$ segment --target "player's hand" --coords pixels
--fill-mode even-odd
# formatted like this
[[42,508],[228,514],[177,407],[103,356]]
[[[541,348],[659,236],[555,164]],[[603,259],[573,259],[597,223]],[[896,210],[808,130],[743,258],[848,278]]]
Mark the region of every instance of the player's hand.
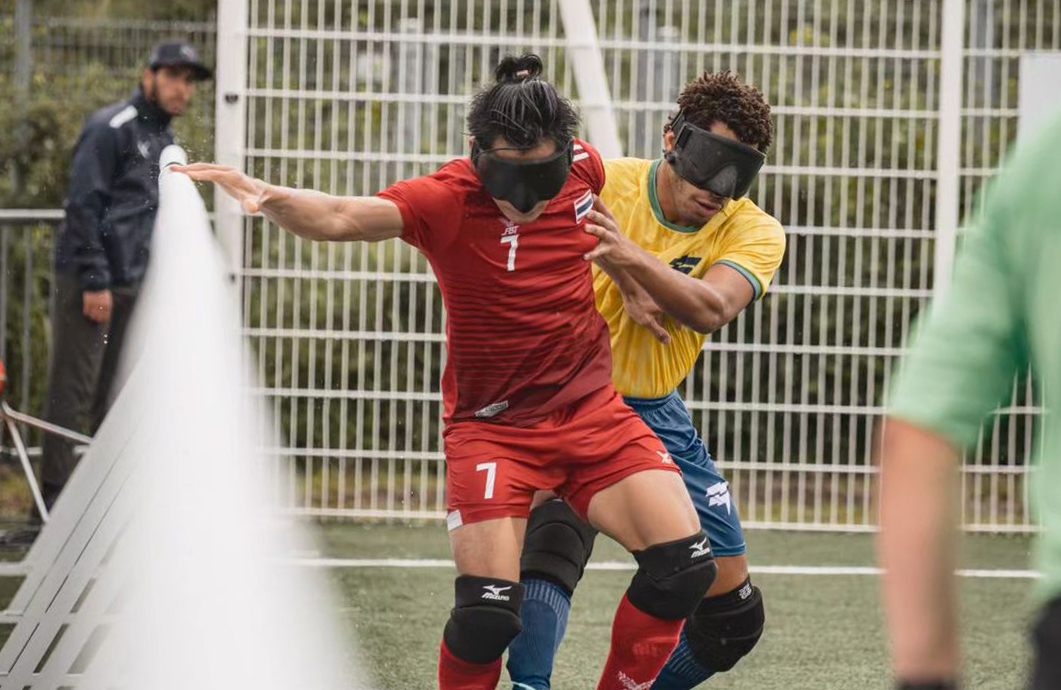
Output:
[[671,341],[670,335],[663,322],[666,315],[647,291],[635,283],[621,290],[625,311],[634,322],[649,330],[658,341],[666,345]]
[[277,196],[277,188],[262,181],[251,177],[233,167],[206,163],[196,163],[186,166],[175,165],[170,167],[171,171],[187,174],[192,180],[212,182],[221,187],[223,191],[239,202],[246,213],[251,214],[261,213],[263,203]]
[[586,261],[603,261],[615,268],[621,269],[637,261],[641,253],[640,247],[620,233],[619,225],[610,211],[599,198],[595,196],[593,209],[587,214],[587,218],[590,222],[585,223],[584,231],[598,238],[598,246],[583,256]]
[[83,314],[89,320],[99,324],[107,324],[111,319],[113,308],[113,298],[112,293],[108,290],[100,291],[87,291],[83,292]]

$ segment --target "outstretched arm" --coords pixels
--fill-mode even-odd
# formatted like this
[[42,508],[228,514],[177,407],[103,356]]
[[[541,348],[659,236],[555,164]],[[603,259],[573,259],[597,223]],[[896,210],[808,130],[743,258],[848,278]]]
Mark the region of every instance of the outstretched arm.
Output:
[[203,163],[196,163],[188,166],[172,166],[171,170],[186,174],[194,180],[213,182],[238,201],[247,213],[261,213],[284,229],[307,239],[325,241],[380,241],[401,236],[404,221],[397,205],[390,201],[375,197],[338,197],[310,190],[301,190],[269,184],[251,177],[232,167]]

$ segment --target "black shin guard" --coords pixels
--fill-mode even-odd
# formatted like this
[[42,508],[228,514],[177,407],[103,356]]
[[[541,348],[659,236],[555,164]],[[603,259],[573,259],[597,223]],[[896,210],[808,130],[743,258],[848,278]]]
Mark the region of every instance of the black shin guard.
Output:
[[685,635],[694,658],[704,667],[714,671],[722,672],[730,670],[738,661],[752,650],[762,635],[765,623],[765,612],[761,591],[747,579],[742,585],[731,592],[704,600],[685,624]]
[[552,583],[561,588],[570,596],[581,578],[592,551],[597,532],[577,516],[567,504],[560,500],[552,500],[540,506],[533,511],[528,522],[521,560],[521,579],[541,579]]
[[668,620],[679,620],[687,617],[694,612],[713,582],[717,573],[717,566],[710,551],[707,534],[702,531],[696,535],[673,542],[657,545],[633,554],[639,565],[627,593],[630,603],[642,611],[658,618]]
[[519,613],[523,595],[523,584],[500,579],[461,575],[457,577],[455,584],[455,604],[444,630],[444,641],[450,652],[460,659],[473,664],[486,664],[496,661],[522,629]]

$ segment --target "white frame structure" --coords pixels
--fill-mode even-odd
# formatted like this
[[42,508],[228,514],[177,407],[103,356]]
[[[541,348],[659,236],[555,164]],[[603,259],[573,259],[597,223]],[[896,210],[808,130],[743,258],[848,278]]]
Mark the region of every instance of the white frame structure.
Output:
[[[218,46],[244,45],[246,56],[231,63],[237,80],[219,91],[219,124],[236,116],[222,105],[222,92],[237,92],[246,114],[244,129],[231,122],[218,142],[219,160],[242,148],[241,167],[268,180],[340,194],[371,194],[404,177],[427,173],[464,151],[463,106],[502,52],[538,51],[552,80],[582,108],[590,133],[611,149],[603,103],[608,101],[620,147],[628,156],[658,156],[658,135],[680,86],[700,72],[733,69],[765,92],[775,114],[776,142],[751,196],[786,225],[788,257],[767,298],[714,336],[681,391],[733,490],[747,526],[815,530],[864,531],[876,528],[872,429],[883,413],[883,396],[921,308],[947,281],[961,223],[974,214],[977,189],[997,168],[1016,134],[1017,106],[1013,86],[1017,62],[1027,51],[1061,49],[1061,7],[1056,0],[687,0],[407,0],[238,0],[219,20]],[[441,411],[438,372],[445,360],[445,318],[429,267],[415,251],[394,241],[372,246],[315,245],[290,237],[260,219],[218,217],[222,236],[242,234],[237,265],[243,292],[244,331],[258,351],[258,379],[287,440],[274,451],[277,472],[291,479],[287,504],[293,512],[322,517],[437,519],[444,514],[444,461],[438,436]],[[1026,480],[1038,408],[1030,382],[1021,381],[970,454],[962,472],[966,529],[1030,532]]]

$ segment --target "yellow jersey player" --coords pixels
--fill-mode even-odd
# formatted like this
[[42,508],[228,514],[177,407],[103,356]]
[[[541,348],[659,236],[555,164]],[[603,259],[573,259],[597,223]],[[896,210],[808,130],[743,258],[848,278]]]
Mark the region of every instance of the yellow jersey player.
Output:
[[[773,133],[770,110],[761,93],[729,72],[704,75],[687,85],[678,99],[679,112],[664,126],[664,158],[653,160],[627,158],[606,162],[606,183],[586,227],[600,242],[585,258],[594,261],[596,303],[609,328],[614,361],[613,378],[619,392],[663,442],[670,458],[680,469],[719,568],[717,579],[693,615],[687,619],[677,648],[651,687],[656,690],[686,690],[733,666],[757,644],[765,623],[762,593],[749,580],[745,543],[737,508],[676,389],[694,367],[707,335],[727,324],[754,301],[763,297],[784,256],[785,238],[781,224],[745,196],[764,161]],[[521,566],[521,579],[526,588],[522,611],[523,631],[510,648],[508,670],[518,690],[547,690],[554,658],[565,631],[571,596],[589,558],[595,534],[562,501],[551,500],[535,509],[528,525]]]

